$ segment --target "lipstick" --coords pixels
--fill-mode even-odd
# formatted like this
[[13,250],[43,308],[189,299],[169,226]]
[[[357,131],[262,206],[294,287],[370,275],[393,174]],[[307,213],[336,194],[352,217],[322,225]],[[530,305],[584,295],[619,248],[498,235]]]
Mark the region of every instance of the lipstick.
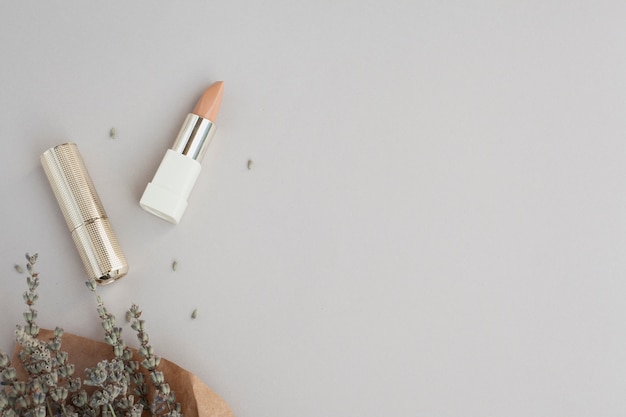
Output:
[[168,149],[153,179],[147,186],[140,201],[140,206],[146,211],[174,224],[178,224],[188,205],[188,198],[193,188],[201,170],[201,163],[216,129],[215,120],[221,104],[223,92],[223,82],[219,81],[214,83],[206,89],[198,101],[192,112],[188,114],[171,149]]
[[128,265],[125,256],[120,247],[107,215],[76,144],[72,143],[66,143],[49,149],[40,156],[40,160],[68,227],[82,261],[89,277],[95,279],[98,284],[108,284],[124,276],[128,271]]

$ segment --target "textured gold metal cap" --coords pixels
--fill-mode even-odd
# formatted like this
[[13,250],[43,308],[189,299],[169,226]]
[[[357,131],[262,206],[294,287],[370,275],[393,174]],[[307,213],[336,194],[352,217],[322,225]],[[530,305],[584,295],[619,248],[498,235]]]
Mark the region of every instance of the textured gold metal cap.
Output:
[[125,257],[118,243],[117,239],[76,144],[72,143],[66,143],[49,149],[42,154],[40,158],[43,167],[62,212],[89,277],[94,279],[100,284],[108,284],[124,276],[128,271],[128,265]]

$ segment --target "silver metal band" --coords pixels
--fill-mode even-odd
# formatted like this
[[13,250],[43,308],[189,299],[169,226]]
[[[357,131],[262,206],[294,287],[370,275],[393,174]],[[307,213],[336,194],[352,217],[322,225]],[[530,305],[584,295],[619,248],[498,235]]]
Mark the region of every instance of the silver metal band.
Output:
[[217,126],[211,121],[195,114],[191,113],[187,116],[174,144],[171,149],[200,162],[203,158],[214,134]]

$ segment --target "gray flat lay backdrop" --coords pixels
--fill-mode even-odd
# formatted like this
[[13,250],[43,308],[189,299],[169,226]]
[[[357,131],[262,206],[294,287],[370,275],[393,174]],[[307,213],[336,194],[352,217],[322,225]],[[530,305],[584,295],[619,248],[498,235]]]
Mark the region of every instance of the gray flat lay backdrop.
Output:
[[[13,269],[27,251],[40,253],[39,324],[96,339],[102,338],[94,299],[84,286],[84,270],[38,159],[48,147],[69,141],[77,143],[130,264],[129,276],[99,292],[112,312],[119,317],[129,344],[138,346],[123,318],[126,307],[138,302],[157,353],[194,372],[229,403],[237,417],[485,417],[626,416],[626,3],[617,1],[411,1],[407,0],[125,1],[26,1],[0,2],[0,349],[11,350],[14,325],[22,321],[24,278]],[[186,116],[206,86],[221,79],[226,86],[215,137],[181,223],[175,227],[143,211],[137,202]]]

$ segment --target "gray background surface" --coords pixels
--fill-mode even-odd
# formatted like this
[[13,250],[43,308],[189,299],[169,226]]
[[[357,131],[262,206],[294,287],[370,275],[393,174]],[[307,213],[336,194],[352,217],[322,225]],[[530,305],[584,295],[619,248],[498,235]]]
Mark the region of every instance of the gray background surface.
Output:
[[[156,352],[195,372],[230,404],[238,417],[405,416],[452,417],[493,416],[623,416],[626,412],[626,140],[626,3],[610,1],[236,1],[1,2],[0,17],[0,349],[11,349],[14,325],[22,320],[24,280],[13,268],[26,251],[40,252],[40,325],[101,339],[94,301],[84,286],[83,268],[37,158],[46,148],[68,141],[77,142],[131,265],[130,275],[100,292],[111,309],[120,319],[131,302],[141,304]],[[142,211],[137,201],[202,90],[216,79],[225,81],[225,94],[216,135],[182,223],[175,227]],[[195,307],[200,311],[196,321],[188,318]],[[117,128],[117,139],[109,139],[110,127]]]

